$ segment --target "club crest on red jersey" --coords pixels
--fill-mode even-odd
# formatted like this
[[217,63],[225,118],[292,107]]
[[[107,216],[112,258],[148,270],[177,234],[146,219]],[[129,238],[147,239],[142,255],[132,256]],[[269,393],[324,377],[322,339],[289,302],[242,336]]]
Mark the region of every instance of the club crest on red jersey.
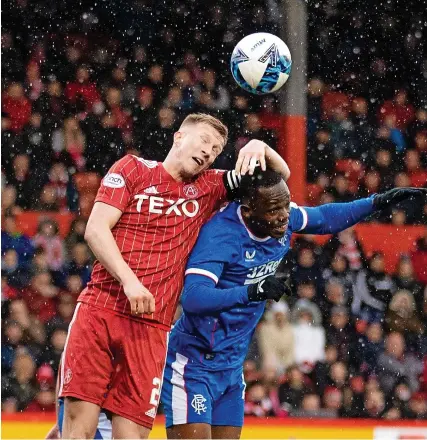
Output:
[[184,186],[183,191],[186,197],[197,197],[198,193],[198,190],[196,186],[191,184]]

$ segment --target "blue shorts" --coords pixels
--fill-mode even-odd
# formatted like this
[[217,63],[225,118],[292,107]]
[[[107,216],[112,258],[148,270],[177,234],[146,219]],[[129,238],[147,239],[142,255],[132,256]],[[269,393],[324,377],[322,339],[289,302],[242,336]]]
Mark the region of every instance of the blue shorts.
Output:
[[176,425],[191,423],[205,423],[215,426],[234,426],[239,427],[243,426],[244,412],[244,402],[245,384],[243,376],[243,368],[214,371],[209,370],[197,363],[180,354],[169,351],[165,371],[161,398],[166,416],[166,428]]
[[[97,428],[96,433],[94,439],[108,440],[112,440],[112,425],[110,420],[106,416],[105,412],[101,411],[100,414]],[[59,405],[58,410],[58,424],[59,430],[62,436],[63,421],[64,419],[64,399],[61,398],[57,400]]]

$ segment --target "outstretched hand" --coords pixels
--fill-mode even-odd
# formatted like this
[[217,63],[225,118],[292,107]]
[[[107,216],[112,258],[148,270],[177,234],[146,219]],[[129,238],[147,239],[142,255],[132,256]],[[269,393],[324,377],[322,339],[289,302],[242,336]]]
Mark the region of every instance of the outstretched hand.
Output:
[[382,210],[395,205],[405,200],[408,200],[413,202],[424,203],[427,201],[427,189],[422,188],[404,187],[402,188],[397,188],[375,195],[373,199],[373,205],[376,210]]

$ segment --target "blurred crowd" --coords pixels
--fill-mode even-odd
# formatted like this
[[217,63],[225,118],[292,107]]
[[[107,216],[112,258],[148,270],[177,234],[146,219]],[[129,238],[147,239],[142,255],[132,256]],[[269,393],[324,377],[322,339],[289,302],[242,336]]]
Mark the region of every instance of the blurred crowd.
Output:
[[[276,149],[279,112],[278,95],[256,97],[239,90],[228,71],[229,54],[238,40],[249,33],[263,30],[278,34],[282,18],[276,1],[220,2],[209,8],[194,0],[176,1],[174,9],[148,0],[129,1],[125,5],[109,0],[96,5],[84,0],[70,8],[64,0],[9,0],[3,7],[2,50],[2,351],[2,412],[54,410],[54,388],[59,362],[77,296],[89,279],[93,257],[82,236],[99,179],[117,159],[128,152],[155,160],[163,160],[172,144],[173,133],[188,112],[207,112],[220,117],[230,128],[230,142],[214,166],[231,169],[240,148],[251,138],[260,138]],[[295,294],[288,303],[274,304],[257,330],[245,368],[247,386],[246,413],[259,416],[405,417],[427,418],[427,321],[427,230],[411,255],[403,255],[393,275],[386,274],[381,253],[367,259],[352,231],[337,235],[322,249],[309,240],[298,240],[282,271],[291,273]],[[422,17],[410,12],[412,2],[345,2],[321,1],[309,5],[309,34],[307,156],[308,204],[350,200],[397,186],[427,187],[427,61]],[[34,237],[23,234],[17,226],[16,216],[28,210],[77,214],[66,239],[60,237],[58,225],[52,220],[42,220]],[[404,205],[376,220],[397,225],[427,223],[427,206]]]
[[427,419],[427,226],[424,235],[417,243],[417,249],[410,255],[402,255],[393,274],[386,274],[384,256],[377,252],[368,258],[364,253],[352,229],[347,230],[331,238],[322,248],[310,238],[298,238],[287,260],[279,270],[290,275],[294,294],[287,302],[274,303],[269,309],[256,331],[245,366],[247,388],[246,413],[259,416],[298,417],[357,417],[395,419],[406,418]]

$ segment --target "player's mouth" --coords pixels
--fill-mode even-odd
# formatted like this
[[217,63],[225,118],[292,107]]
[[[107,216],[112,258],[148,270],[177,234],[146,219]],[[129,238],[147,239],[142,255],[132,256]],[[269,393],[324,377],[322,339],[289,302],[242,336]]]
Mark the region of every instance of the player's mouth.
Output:
[[288,227],[288,223],[284,223],[286,224],[276,226],[273,228],[274,232],[276,232],[280,234],[282,234],[286,232]]
[[192,159],[196,162],[198,166],[202,166],[204,165],[204,161],[201,159],[197,157],[192,157]]

